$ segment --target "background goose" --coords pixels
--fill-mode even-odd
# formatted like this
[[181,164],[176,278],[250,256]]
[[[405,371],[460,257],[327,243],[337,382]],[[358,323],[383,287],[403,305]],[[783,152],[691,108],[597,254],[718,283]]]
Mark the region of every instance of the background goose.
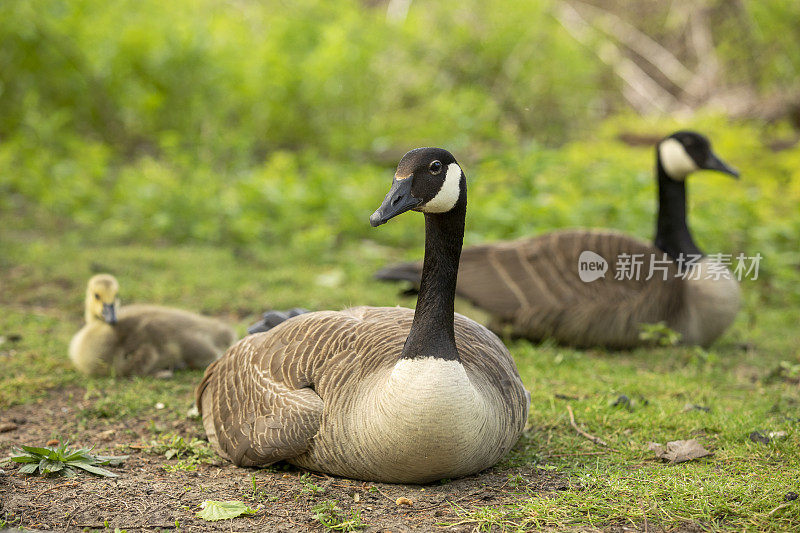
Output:
[[454,312],[455,287],[466,212],[466,182],[462,171],[449,151],[432,148],[412,150],[401,159],[391,189],[380,207],[369,220],[374,227],[412,208],[425,213],[426,249],[417,309],[360,307],[338,312],[313,312],[293,317],[269,331],[246,337],[210,366],[196,392],[208,438],[219,454],[240,466],[258,466],[284,460],[301,467],[331,474],[373,481],[419,483],[471,474],[493,465],[514,445],[524,428],[530,399],[520,380],[512,357],[499,339],[486,328]]
[[[681,334],[683,343],[708,345],[726,330],[741,306],[738,285],[727,268],[705,256],[695,244],[686,222],[686,176],[699,169],[716,170],[738,178],[738,173],[719,159],[712,151],[708,140],[696,132],[680,131],[665,138],[656,147],[659,210],[655,243],[649,244],[622,234],[607,231],[567,230],[515,241],[484,244],[463,250],[458,277],[457,294],[491,315],[490,327],[498,332],[505,331],[537,341],[548,337],[565,344],[581,347],[596,346],[628,348],[643,344],[640,335],[640,325],[662,322]],[[413,262],[389,267],[375,274],[379,280],[407,280],[418,285],[422,269],[421,263]],[[609,265],[604,277],[582,282],[579,272],[580,262],[584,268],[601,267],[604,260]],[[632,266],[641,258],[640,275],[632,276],[635,271],[624,266],[627,257]]]
[[152,305],[131,305],[119,308],[117,279],[107,274],[99,274],[90,279],[87,288],[85,306],[85,325],[73,338],[69,347],[69,355],[75,367],[86,375],[145,375],[164,370],[184,368],[204,368],[219,357],[236,339],[236,334],[231,327],[217,320],[186,311]]

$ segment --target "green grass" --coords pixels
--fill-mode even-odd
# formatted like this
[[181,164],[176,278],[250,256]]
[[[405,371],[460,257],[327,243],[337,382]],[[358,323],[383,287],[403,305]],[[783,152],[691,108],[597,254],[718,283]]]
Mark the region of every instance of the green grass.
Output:
[[[509,482],[519,498],[513,506],[464,511],[460,519],[488,529],[491,523],[510,529],[545,527],[560,528],[653,523],[668,528],[690,523],[711,529],[787,530],[800,525],[800,503],[783,501],[786,492],[800,490],[800,406],[795,369],[800,360],[796,343],[797,315],[793,305],[765,297],[757,283],[744,283],[745,306],[732,329],[710,349],[667,347],[616,353],[599,350],[578,351],[545,344],[536,347],[520,340],[509,345],[533,399],[529,427],[520,443],[503,465],[525,465],[566,476],[568,490],[530,495],[523,483]],[[355,304],[383,304],[397,302],[396,287],[371,281],[371,272],[398,253],[369,242],[351,242],[315,262],[278,248],[257,250],[245,255],[217,247],[84,247],[69,238],[30,241],[22,233],[7,239],[3,285],[0,335],[21,334],[21,340],[0,345],[7,376],[0,384],[0,406],[31,402],[54,387],[81,386],[92,403],[77,416],[113,420],[133,416],[184,417],[201,372],[178,372],[174,379],[84,379],[71,370],[65,353],[70,336],[80,326],[83,285],[97,263],[119,275],[124,301],[156,301],[222,316],[237,324],[240,332],[262,309],[302,304],[312,308],[339,308]],[[697,437],[715,456],[674,466],[656,462],[646,444]],[[570,428],[566,405],[573,407],[577,423],[586,431],[607,441],[613,450],[596,446]],[[754,430],[788,432],[788,437],[765,445],[748,440]],[[622,394],[631,399],[630,404],[614,405]],[[711,409],[683,411],[688,403]],[[413,305],[413,299],[404,298],[402,305]]]

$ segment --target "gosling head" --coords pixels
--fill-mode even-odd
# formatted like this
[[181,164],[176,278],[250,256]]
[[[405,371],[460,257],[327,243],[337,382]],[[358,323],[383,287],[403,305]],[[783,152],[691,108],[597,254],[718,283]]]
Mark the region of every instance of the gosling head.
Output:
[[712,150],[709,140],[701,134],[691,131],[678,131],[662,140],[657,146],[657,155],[662,167],[669,178],[675,181],[683,181],[692,172],[703,169],[720,171],[735,178],[739,178],[739,172],[719,159]]
[[375,227],[385,223],[392,218],[409,210],[413,210],[429,214],[439,214],[446,213],[466,204],[466,180],[461,168],[451,153],[441,148],[417,148],[405,154],[399,163],[390,189],[383,202],[370,218],[371,225]]
[[118,293],[119,287],[117,280],[112,276],[108,274],[99,274],[94,276],[89,280],[87,288],[85,310],[86,321],[101,320],[111,325],[117,324],[117,313],[119,305]]

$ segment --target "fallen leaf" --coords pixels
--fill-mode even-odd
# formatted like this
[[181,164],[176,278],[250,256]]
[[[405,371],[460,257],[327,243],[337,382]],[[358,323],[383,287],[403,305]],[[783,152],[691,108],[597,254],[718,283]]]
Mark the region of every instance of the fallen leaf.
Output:
[[241,501],[232,500],[230,501],[222,501],[206,500],[201,503],[202,510],[196,514],[200,518],[207,521],[215,521],[231,519],[244,515],[255,514],[256,510],[251,508]]
[[713,455],[712,453],[705,449],[701,443],[695,439],[681,440],[667,442],[666,446],[653,442],[649,444],[648,448],[655,453],[657,458],[673,463],[679,463]]

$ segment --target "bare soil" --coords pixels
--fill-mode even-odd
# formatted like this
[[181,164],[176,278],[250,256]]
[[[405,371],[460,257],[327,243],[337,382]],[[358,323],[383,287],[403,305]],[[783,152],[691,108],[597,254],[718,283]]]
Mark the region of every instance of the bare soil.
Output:
[[[17,474],[15,465],[7,463],[0,468],[0,518],[13,526],[36,530],[79,531],[89,529],[119,528],[130,532],[169,529],[193,531],[321,531],[326,529],[313,517],[312,508],[324,500],[337,501],[342,511],[360,510],[366,532],[442,531],[474,531],[475,524],[459,524],[457,510],[511,504],[521,496],[516,492],[522,483],[526,490],[542,494],[567,488],[565,482],[554,474],[529,467],[521,467],[500,471],[492,469],[471,477],[425,486],[367,483],[312,473],[309,479],[325,491],[315,495],[307,493],[299,479],[304,472],[289,466],[268,470],[242,469],[223,461],[199,465],[196,471],[167,471],[163,466],[177,463],[145,452],[145,444],[154,438],[154,428],[173,432],[187,438],[204,436],[199,423],[189,419],[175,420],[154,411],[152,418],[137,418],[116,422],[78,416],[92,402],[83,400],[83,389],[58,390],[37,403],[13,407],[0,415],[0,424],[18,428],[0,433],[0,457],[6,457],[14,446],[21,444],[41,445],[57,435],[71,436],[75,445],[97,445],[96,451],[102,454],[131,456],[119,467],[109,467],[119,474],[119,478],[104,478],[82,474],[74,478],[44,478]],[[258,510],[255,515],[217,522],[206,522],[194,516],[203,500],[242,500]],[[397,498],[407,498],[413,505],[398,505]],[[509,486],[509,476],[517,476],[513,486]],[[256,482],[256,494],[253,489],[253,475]]]

